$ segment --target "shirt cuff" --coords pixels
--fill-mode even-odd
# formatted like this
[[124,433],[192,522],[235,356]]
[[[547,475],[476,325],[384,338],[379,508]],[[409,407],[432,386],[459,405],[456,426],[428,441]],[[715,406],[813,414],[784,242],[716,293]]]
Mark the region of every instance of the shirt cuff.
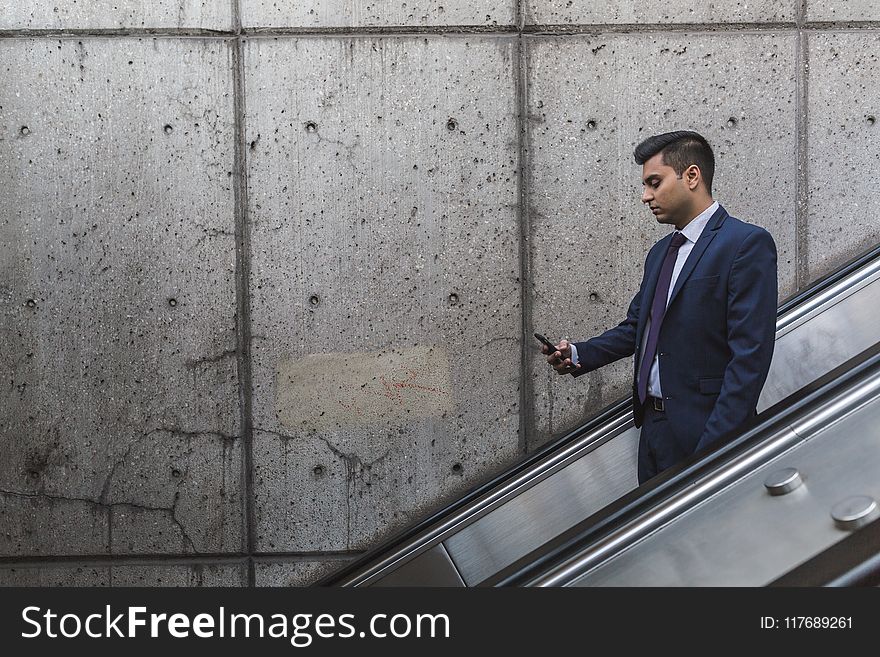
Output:
[[574,344],[570,344],[571,354],[571,361],[573,365],[577,365],[578,363],[578,355],[577,350]]

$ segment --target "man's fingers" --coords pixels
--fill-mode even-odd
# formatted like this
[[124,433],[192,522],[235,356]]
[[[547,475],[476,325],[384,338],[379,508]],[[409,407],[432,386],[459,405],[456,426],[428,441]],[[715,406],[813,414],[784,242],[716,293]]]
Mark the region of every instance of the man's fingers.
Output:
[[568,359],[564,359],[566,360],[553,365],[558,374],[562,375],[569,374],[576,371],[580,369],[580,364],[575,365]]

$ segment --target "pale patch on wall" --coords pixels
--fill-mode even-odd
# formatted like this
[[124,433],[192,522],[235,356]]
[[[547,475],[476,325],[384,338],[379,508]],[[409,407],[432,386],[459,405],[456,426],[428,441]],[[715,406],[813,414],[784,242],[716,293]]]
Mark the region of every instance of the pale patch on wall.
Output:
[[436,347],[414,347],[401,350],[360,353],[336,353],[311,355],[296,359],[288,358],[280,360],[276,382],[276,411],[279,422],[288,429],[324,430],[352,426],[368,426],[398,424],[426,417],[440,417],[452,411],[455,405],[450,376],[450,364],[444,349]]

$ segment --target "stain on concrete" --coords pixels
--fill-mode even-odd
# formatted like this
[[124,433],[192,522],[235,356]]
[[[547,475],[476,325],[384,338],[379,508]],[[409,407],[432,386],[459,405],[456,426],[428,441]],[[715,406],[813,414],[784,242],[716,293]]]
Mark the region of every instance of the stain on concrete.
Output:
[[384,425],[428,417],[441,417],[455,409],[455,403],[451,381],[449,360],[443,347],[413,347],[400,350],[387,350],[364,353],[334,353],[309,355],[301,358],[286,358],[279,362],[276,381],[276,412],[279,422],[289,429],[321,431],[343,427]]

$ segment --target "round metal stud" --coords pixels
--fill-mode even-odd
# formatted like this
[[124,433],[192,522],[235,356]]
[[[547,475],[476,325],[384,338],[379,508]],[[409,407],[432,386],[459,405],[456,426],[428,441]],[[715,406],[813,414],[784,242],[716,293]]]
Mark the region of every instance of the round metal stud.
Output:
[[874,499],[868,496],[859,495],[846,498],[834,506],[831,511],[831,515],[837,527],[846,530],[853,530],[861,528],[880,516],[880,509]]
[[764,482],[765,487],[771,495],[777,496],[786,494],[798,488],[803,482],[799,472],[796,468],[783,468],[773,473],[766,478]]

